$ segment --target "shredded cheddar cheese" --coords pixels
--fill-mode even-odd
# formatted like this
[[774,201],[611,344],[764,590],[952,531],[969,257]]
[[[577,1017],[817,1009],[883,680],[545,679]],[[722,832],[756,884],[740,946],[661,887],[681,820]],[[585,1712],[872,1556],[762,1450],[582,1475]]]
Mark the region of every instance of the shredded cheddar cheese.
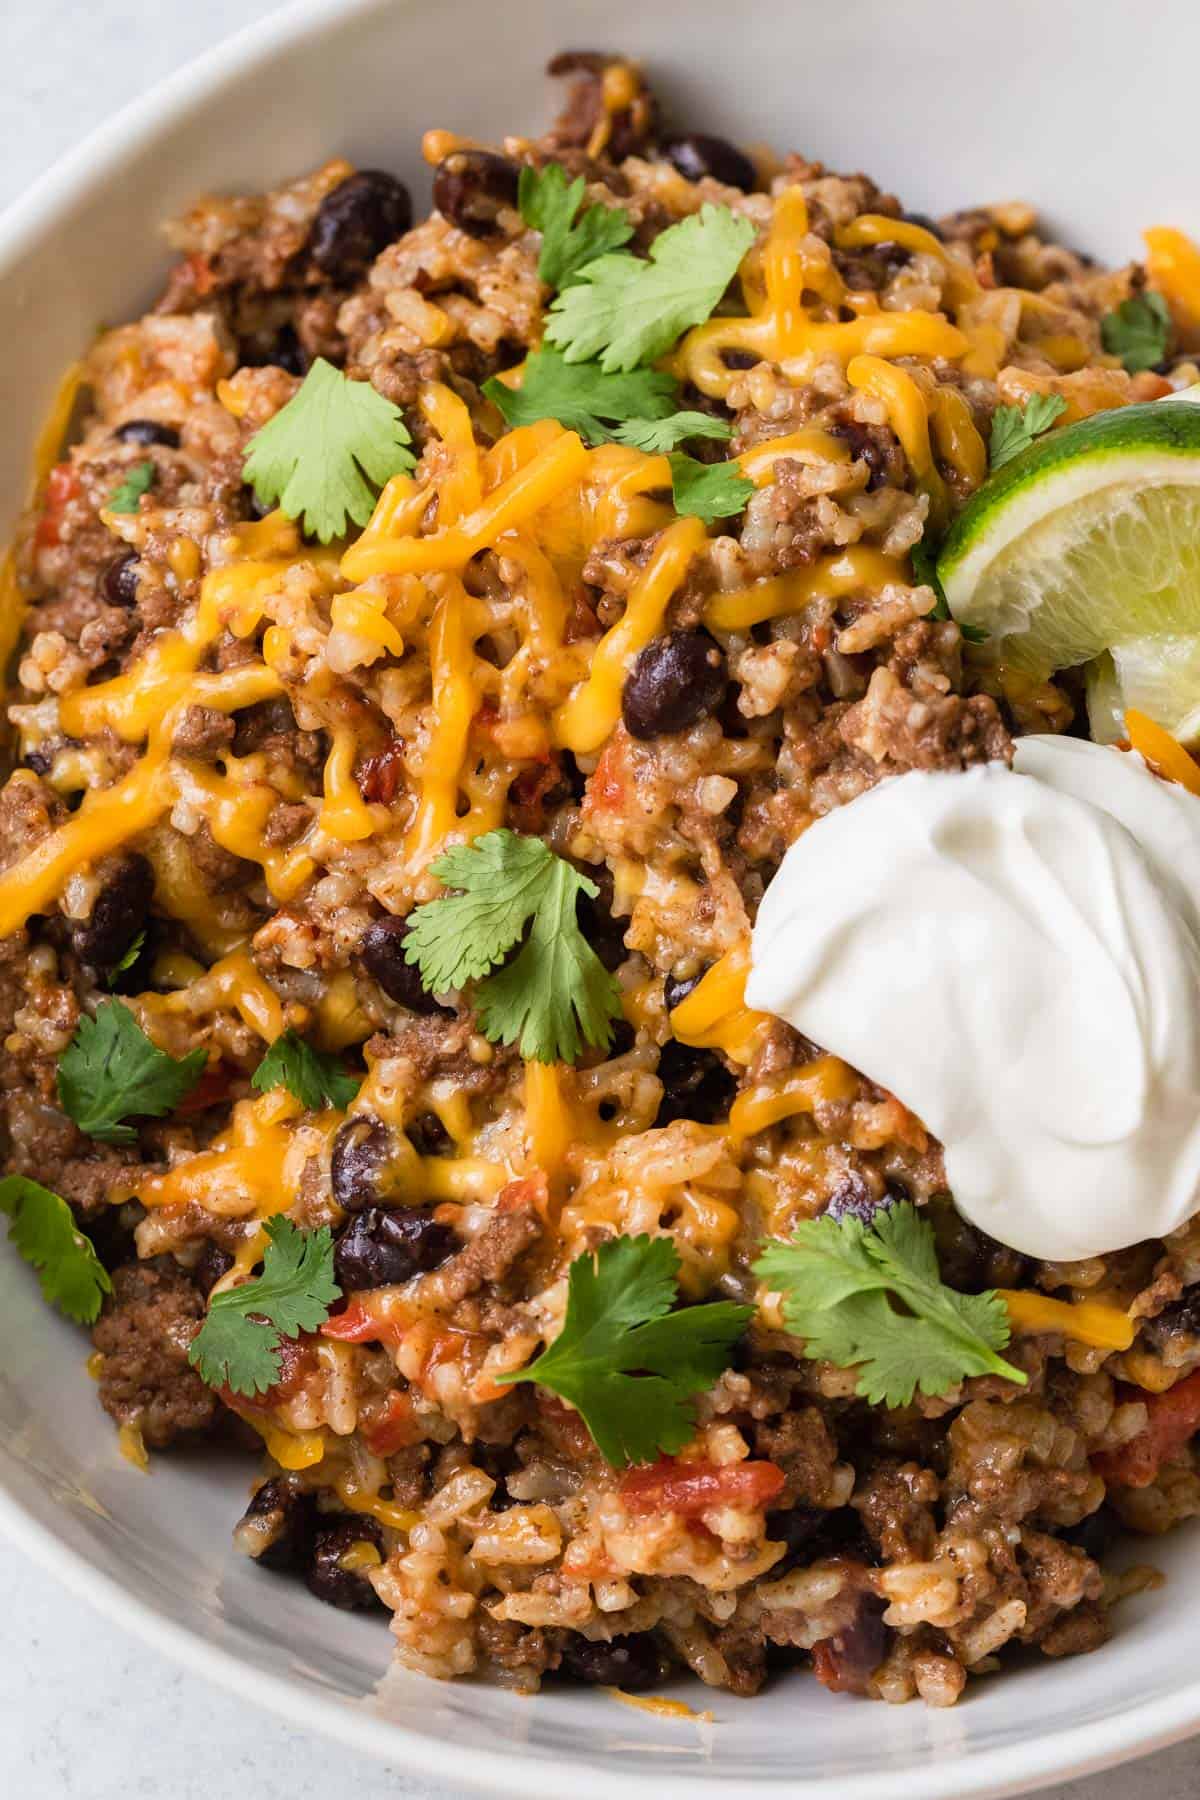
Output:
[[1085,1301],[1072,1304],[1031,1292],[1000,1289],[999,1293],[1007,1308],[1013,1330],[1019,1333],[1058,1333],[1087,1345],[1117,1351],[1128,1350],[1136,1334],[1136,1323],[1124,1310],[1101,1302]]

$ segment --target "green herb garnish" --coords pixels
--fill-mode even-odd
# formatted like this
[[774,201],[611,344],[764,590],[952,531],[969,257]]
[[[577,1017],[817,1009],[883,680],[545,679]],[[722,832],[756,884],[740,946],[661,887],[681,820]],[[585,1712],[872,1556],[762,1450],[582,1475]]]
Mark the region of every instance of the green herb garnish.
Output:
[[662,355],[686,329],[707,319],[724,294],[755,236],[753,224],[724,207],[706,204],[701,211],[660,233],[651,246],[648,261],[623,253],[603,255],[580,270],[574,283],[551,303],[545,335],[572,362],[597,358],[607,372],[633,369]]
[[415,465],[408,432],[399,409],[366,382],[349,379],[323,358],[315,359],[295,396],[249,441],[242,472],[263,505],[278,504],[288,517],[302,521],[304,529],[324,544],[346,532],[348,521],[365,526],[375,506],[378,490],[396,473],[411,471]]
[[105,510],[114,514],[130,514],[137,513],[139,498],[150,489],[155,479],[156,469],[153,461],[145,460],[130,467],[119,484],[111,493]]
[[0,1179],[0,1213],[9,1218],[8,1236],[21,1256],[38,1271],[43,1297],[76,1323],[89,1324],[98,1316],[104,1295],[112,1292],[112,1283],[89,1238],[78,1228],[68,1205],[60,1196],[27,1177],[12,1175]]
[[[535,1061],[575,1060],[584,1042],[605,1049],[612,1040],[612,1021],[622,1014],[619,987],[579,930],[575,907],[580,894],[596,898],[598,887],[540,841],[502,828],[478,838],[473,844],[453,848],[431,866],[432,874],[459,893],[425,903],[412,911],[405,941],[405,959],[419,968],[425,988],[436,994],[476,982],[475,1006],[481,1029],[493,1042],[519,1042],[521,1057]],[[527,939],[515,959],[504,961],[529,926]]]
[[682,452],[672,452],[669,456],[674,506],[677,513],[711,522],[741,514],[755,490],[754,483],[742,474],[736,463],[726,461],[713,464],[704,464]]
[[1104,350],[1120,358],[1125,369],[1132,374],[1153,368],[1164,360],[1171,330],[1171,316],[1165,299],[1157,292],[1147,291],[1127,299],[1101,320],[1101,336]]
[[73,1040],[60,1059],[57,1082],[60,1103],[79,1128],[88,1135],[110,1144],[127,1145],[136,1141],[135,1129],[124,1121],[131,1117],[160,1117],[170,1113],[199,1080],[207,1061],[205,1050],[199,1048],[178,1060],[154,1046],[128,1007],[118,1000],[105,1000],[97,1007],[95,1017],[82,1016]]
[[214,1296],[205,1321],[188,1348],[188,1359],[207,1384],[247,1396],[265,1393],[281,1378],[280,1351],[282,1341],[320,1328],[341,1291],[334,1278],[334,1249],[330,1227],[304,1233],[283,1216],[266,1221],[267,1244],[260,1276]]
[[878,1211],[869,1227],[850,1214],[837,1219],[825,1215],[799,1224],[789,1242],[768,1244],[754,1265],[755,1274],[783,1296],[783,1315],[788,1330],[804,1340],[804,1356],[859,1370],[856,1391],[873,1404],[907,1407],[918,1389],[925,1395],[942,1395],[968,1376],[993,1373],[1024,1385],[1027,1376],[995,1354],[1010,1341],[1010,1321],[1002,1298],[994,1291],[968,1296],[946,1286],[940,1278],[933,1229],[907,1200]]
[[251,1086],[261,1093],[282,1086],[294,1095],[307,1110],[318,1110],[326,1103],[338,1109],[345,1109],[355,1097],[360,1084],[347,1070],[339,1058],[313,1049],[295,1031],[287,1030],[271,1044],[251,1078]]
[[1002,406],[997,408],[992,421],[989,446],[990,467],[993,472],[1027,449],[1035,439],[1045,433],[1066,410],[1066,401],[1058,394],[1032,394],[1024,406]]
[[623,246],[633,235],[634,226],[625,208],[593,204],[579,212],[587,184],[581,175],[568,185],[567,173],[561,164],[551,163],[539,172],[527,166],[519,171],[518,206],[525,223],[542,233],[543,240],[538,265],[539,280],[560,290],[568,286],[588,263]]
[[577,1409],[605,1459],[614,1466],[649,1462],[682,1449],[696,1431],[692,1397],[710,1387],[727,1368],[732,1347],[753,1314],[753,1307],[720,1302],[674,1310],[680,1256],[669,1237],[618,1237],[575,1259],[569,1268],[567,1308],[562,1329],[555,1341],[523,1370],[496,1378],[502,1383],[532,1381],[556,1393]]
[[732,422],[698,411],[682,410],[660,418],[649,416],[636,417],[617,427],[613,433],[616,441],[649,454],[665,454],[674,450],[680,443],[693,439],[728,440],[733,434]]
[[616,421],[655,421],[673,412],[678,387],[670,375],[646,369],[607,374],[595,363],[568,363],[559,352],[548,348],[532,352],[524,367],[521,387],[515,390],[494,377],[485,382],[483,392],[500,410],[509,426],[514,428],[548,418],[578,432],[589,443],[599,443],[621,434],[612,428]]

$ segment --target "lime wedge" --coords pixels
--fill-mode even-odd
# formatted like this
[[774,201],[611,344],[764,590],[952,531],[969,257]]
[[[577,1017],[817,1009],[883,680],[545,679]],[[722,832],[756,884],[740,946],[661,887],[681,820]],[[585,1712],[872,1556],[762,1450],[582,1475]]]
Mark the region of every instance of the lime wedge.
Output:
[[954,617],[987,633],[995,657],[1038,677],[1110,656],[1089,674],[1089,708],[1098,737],[1121,735],[1117,722],[1127,707],[1136,706],[1186,742],[1200,736],[1200,410],[1190,396],[1107,411],[1049,433],[989,478],[955,521],[938,558],[938,574]]

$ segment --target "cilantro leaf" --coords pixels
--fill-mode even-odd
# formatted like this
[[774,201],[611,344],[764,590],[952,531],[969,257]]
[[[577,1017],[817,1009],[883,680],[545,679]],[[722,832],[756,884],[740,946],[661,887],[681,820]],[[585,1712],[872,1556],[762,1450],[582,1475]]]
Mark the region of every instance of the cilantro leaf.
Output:
[[1025,1375],[995,1354],[1010,1341],[1008,1312],[998,1293],[962,1294],[941,1282],[932,1227],[906,1200],[877,1213],[869,1227],[849,1214],[835,1220],[827,1214],[799,1224],[790,1242],[768,1244],[753,1266],[758,1276],[783,1294],[783,1316],[788,1329],[804,1340],[804,1355],[858,1370],[856,1391],[876,1405],[907,1406],[918,1388],[926,1395],[943,1394],[967,1376],[993,1372],[1024,1385]]
[[697,517],[707,522],[728,518],[742,513],[754,491],[754,483],[743,475],[736,464],[728,462],[706,465],[682,452],[672,452],[669,457],[674,505],[678,514]]
[[[405,940],[405,959],[419,968],[425,988],[435,994],[476,982],[475,1004],[481,1028],[493,1042],[517,1042],[526,1061],[575,1060],[583,1041],[605,1049],[611,1041],[612,1022],[621,1012],[619,988],[581,932],[575,912],[579,894],[595,898],[598,888],[539,840],[501,829],[454,848],[430,866],[435,877],[460,892],[425,903],[412,911]],[[527,940],[513,962],[497,969],[530,926]]]
[[1101,319],[1101,336],[1104,350],[1121,358],[1125,370],[1132,374],[1153,368],[1164,359],[1170,334],[1171,320],[1169,309],[1162,295],[1152,290],[1128,298]]
[[322,358],[316,358],[295,396],[249,441],[242,472],[263,505],[278,504],[289,518],[303,521],[304,529],[324,543],[346,532],[348,520],[365,526],[375,506],[376,492],[395,474],[415,467],[408,431],[399,410],[365,381],[351,380]]
[[674,1311],[679,1255],[670,1238],[642,1236],[614,1238],[573,1260],[568,1275],[568,1301],[562,1330],[554,1342],[524,1369],[496,1378],[503,1383],[533,1381],[568,1400],[579,1412],[605,1459],[614,1466],[649,1462],[682,1449],[696,1430],[691,1397],[711,1386],[727,1368],[731,1349],[752,1315],[754,1308],[723,1301]]
[[286,1087],[308,1110],[319,1110],[325,1102],[339,1109],[346,1108],[357,1094],[360,1083],[347,1070],[338,1057],[315,1050],[293,1030],[287,1030],[271,1044],[251,1078],[252,1087],[262,1093],[278,1086]]
[[[952,614],[937,569],[937,550],[923,538],[912,549],[910,554],[914,575],[918,584],[931,587],[936,595],[936,604],[928,617],[939,620],[951,620]],[[987,633],[975,625],[959,621],[959,628],[962,636],[967,642],[977,643],[986,641]]]
[[496,405],[511,428],[552,417],[566,429],[574,429],[590,443],[602,442],[613,436],[609,422],[632,419],[656,420],[673,411],[678,386],[669,375],[649,370],[607,374],[595,363],[568,363],[558,351],[544,348],[530,354],[524,367],[521,387],[515,390],[494,376],[484,384],[483,393]]
[[546,337],[572,362],[598,358],[606,371],[628,370],[661,356],[687,328],[707,319],[725,292],[755,236],[753,224],[725,207],[706,204],[699,212],[660,233],[651,246],[648,261],[627,254],[603,255],[580,271],[574,284],[555,298],[547,320]]
[[137,513],[139,498],[152,487],[156,473],[155,464],[149,459],[133,465],[109,497],[106,508],[108,512],[118,514]]
[[519,171],[518,206],[525,223],[542,233],[543,241],[538,264],[539,279],[549,286],[562,290],[577,278],[582,267],[625,244],[633,235],[634,226],[625,208],[593,204],[577,216],[587,184],[581,175],[568,185],[566,170],[558,163],[549,163],[541,172],[527,166]]
[[135,935],[125,953],[113,967],[108,977],[108,985],[111,990],[116,984],[118,977],[132,967],[142,952],[146,941],[146,930],[143,926]]
[[692,438],[728,440],[732,435],[732,422],[702,412],[683,410],[661,418],[648,415],[630,419],[616,429],[613,435],[618,442],[651,454],[664,454],[671,451],[680,443]]
[[303,1233],[288,1218],[276,1216],[264,1226],[268,1240],[260,1276],[214,1296],[203,1324],[188,1348],[188,1360],[207,1384],[249,1396],[265,1393],[280,1377],[280,1342],[320,1328],[341,1291],[334,1278],[334,1249],[330,1227]]
[[43,1297],[78,1324],[90,1324],[97,1318],[104,1295],[113,1291],[109,1274],[97,1257],[92,1241],[79,1229],[65,1200],[30,1178],[12,1175],[0,1179],[0,1212],[10,1220],[8,1235],[21,1256],[38,1271]]
[[198,1048],[179,1060],[158,1049],[140,1027],[131,1010],[119,1000],[105,1000],[97,1007],[95,1017],[81,1016],[74,1039],[60,1058],[57,1081],[60,1103],[79,1128],[88,1135],[111,1144],[132,1144],[137,1134],[125,1121],[129,1116],[160,1117],[169,1114],[200,1078],[207,1060],[204,1050]]
[[1059,394],[1031,394],[1025,406],[1002,406],[997,408],[992,421],[989,446],[990,469],[995,471],[1028,448],[1036,438],[1046,432],[1066,409],[1066,402]]

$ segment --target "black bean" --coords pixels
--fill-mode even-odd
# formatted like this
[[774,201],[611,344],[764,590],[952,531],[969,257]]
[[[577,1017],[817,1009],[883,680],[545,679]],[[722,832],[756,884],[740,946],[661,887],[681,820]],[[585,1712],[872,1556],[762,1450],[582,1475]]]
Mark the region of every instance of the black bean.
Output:
[[682,1118],[704,1123],[712,1123],[726,1114],[736,1091],[736,1082],[713,1051],[693,1047],[672,1039],[661,1050],[657,1069],[665,1091],[654,1122],[658,1128]]
[[782,1542],[785,1546],[785,1554],[772,1567],[773,1573],[777,1575],[803,1561],[810,1560],[804,1553],[808,1545],[820,1530],[828,1516],[824,1510],[804,1505],[797,1505],[791,1508],[769,1511],[765,1516],[764,1524],[765,1536],[770,1542]]
[[425,988],[417,967],[404,959],[404,944],[408,929],[407,920],[386,916],[369,926],[359,941],[359,954],[367,971],[391,1000],[415,1012],[431,1015],[441,1012],[452,1013],[453,1009],[441,1006]]
[[1061,1535],[1066,1542],[1081,1549],[1093,1560],[1099,1562],[1105,1557],[1120,1537],[1124,1529],[1122,1522],[1116,1512],[1105,1502],[1097,1510],[1075,1525],[1062,1530]]
[[317,1598],[341,1610],[365,1610],[378,1608],[382,1605],[364,1570],[342,1567],[342,1560],[354,1546],[367,1542],[383,1555],[383,1534],[378,1521],[368,1516],[324,1515],[318,1518],[312,1561],[306,1576],[306,1585]]
[[936,220],[922,212],[908,211],[901,215],[904,220],[924,229],[940,240],[942,235]]
[[346,1211],[357,1212],[377,1203],[381,1198],[393,1149],[393,1140],[386,1126],[378,1120],[364,1114],[349,1118],[339,1129],[334,1138],[331,1155],[331,1183],[334,1200]]
[[652,640],[640,653],[623,687],[622,712],[626,728],[634,737],[644,740],[683,730],[720,708],[728,685],[724,652],[704,629],[675,630]]
[[213,1286],[233,1265],[233,1257],[211,1240],[207,1240],[191,1272],[194,1283],[206,1295],[210,1293]]
[[365,273],[378,254],[390,243],[409,230],[412,222],[412,204],[407,188],[391,174],[375,170],[362,170],[352,175],[325,196],[318,209],[309,240],[310,255],[319,269],[341,285],[348,285]]
[[154,888],[154,871],[148,860],[139,854],[129,853],[116,862],[97,894],[89,918],[71,924],[72,945],[81,963],[94,970],[111,971],[127,952],[138,933],[144,928]]
[[452,1146],[453,1141],[438,1116],[432,1112],[424,1112],[405,1124],[406,1132],[417,1153],[422,1156],[436,1156],[445,1154]]
[[897,459],[880,428],[868,426],[855,420],[847,420],[833,427],[832,435],[848,444],[853,460],[865,462],[868,470],[867,491],[873,492],[886,480],[889,470]]
[[664,147],[665,156],[688,180],[697,181],[708,176],[725,185],[751,192],[757,184],[757,175],[753,163],[741,150],[727,140],[710,134],[692,133],[669,140]]
[[1035,1266],[1034,1260],[999,1242],[967,1221],[957,1210],[948,1194],[934,1196],[927,1214],[934,1227],[940,1272],[947,1285],[965,1292],[976,1292],[996,1287],[1017,1289],[1031,1285]]
[[608,1641],[592,1641],[577,1633],[569,1632],[563,1642],[561,1672],[569,1680],[590,1685],[616,1686],[627,1692],[641,1691],[657,1684],[663,1678],[663,1661],[653,1635],[649,1632],[618,1636]]
[[137,574],[138,552],[128,548],[107,565],[100,579],[100,583],[104,597],[110,605],[132,609],[137,603]]
[[664,1003],[668,1013],[672,1012],[698,985],[706,970],[707,966],[689,977],[677,977],[673,974],[668,974],[664,980]]
[[503,208],[515,208],[517,204],[519,173],[517,165],[509,158],[485,149],[454,150],[439,163],[433,179],[433,204],[448,222],[475,237],[482,238],[498,233],[498,213]]
[[869,1225],[878,1212],[887,1208],[894,1197],[886,1193],[879,1197],[861,1170],[851,1168],[842,1176],[829,1199],[826,1210],[830,1217],[837,1219],[849,1216]]
[[311,1556],[316,1515],[314,1497],[282,1477],[275,1477],[257,1490],[245,1512],[244,1519],[268,1519],[270,1526],[269,1534],[262,1539],[254,1537],[252,1543],[262,1542],[265,1547],[252,1553],[258,1565],[277,1572],[290,1572],[304,1566]]
[[151,420],[135,419],[126,422],[114,431],[113,437],[122,442],[143,446],[158,445],[178,449],[180,442],[180,432],[174,427]]
[[754,367],[763,359],[753,352],[740,349],[728,348],[720,352],[721,360],[726,368],[731,371],[743,371]]
[[306,374],[310,359],[301,344],[294,326],[286,321],[279,329],[265,350],[255,350],[247,352],[243,359],[247,366],[276,366],[291,374],[302,377]]
[[627,922],[613,917],[614,882],[611,870],[605,864],[595,865],[587,864],[584,871],[600,890],[595,897],[583,893],[578,898],[576,912],[581,931],[607,970],[614,972],[629,955],[623,940]]
[[339,1285],[348,1293],[363,1289],[395,1285],[436,1268],[460,1247],[453,1231],[424,1212],[413,1209],[390,1211],[373,1205],[354,1215],[339,1235],[335,1249],[335,1274]]

